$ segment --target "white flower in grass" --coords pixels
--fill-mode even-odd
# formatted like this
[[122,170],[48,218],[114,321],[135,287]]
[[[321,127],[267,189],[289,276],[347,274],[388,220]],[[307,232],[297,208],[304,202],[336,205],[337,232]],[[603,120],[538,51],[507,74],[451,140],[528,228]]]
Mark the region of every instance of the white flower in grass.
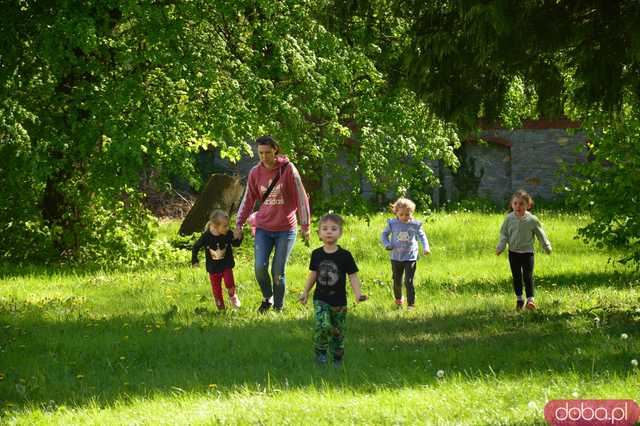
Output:
[[593,320],[596,325],[598,325],[600,321],[599,317],[595,317],[594,320]]
[[536,401],[530,401],[528,404],[529,409],[535,410],[537,407],[536,403],[534,402]]
[[442,378],[443,378],[445,374],[444,370],[439,370],[436,372],[436,376],[441,379]]
[[579,393],[576,391],[575,390],[572,394],[572,396],[575,400],[576,399],[579,397]]
[[16,391],[19,395],[24,396],[26,393],[26,386],[22,384],[17,384],[15,385]]
[[620,337],[621,337],[622,340],[624,340],[628,339],[629,336],[625,333],[622,333]]
[[637,367],[638,365],[638,361],[637,359],[633,359],[632,358],[631,363],[633,367]]

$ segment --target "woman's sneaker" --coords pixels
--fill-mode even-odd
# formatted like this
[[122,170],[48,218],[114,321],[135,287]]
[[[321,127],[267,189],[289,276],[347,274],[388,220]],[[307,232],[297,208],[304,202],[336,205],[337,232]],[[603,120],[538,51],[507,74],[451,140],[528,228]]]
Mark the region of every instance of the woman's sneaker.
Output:
[[237,294],[234,294],[234,295],[230,297],[230,300],[232,305],[234,309],[238,309],[241,307],[241,303]]
[[265,313],[271,308],[272,304],[272,303],[267,300],[263,300],[261,304],[258,309],[258,313]]

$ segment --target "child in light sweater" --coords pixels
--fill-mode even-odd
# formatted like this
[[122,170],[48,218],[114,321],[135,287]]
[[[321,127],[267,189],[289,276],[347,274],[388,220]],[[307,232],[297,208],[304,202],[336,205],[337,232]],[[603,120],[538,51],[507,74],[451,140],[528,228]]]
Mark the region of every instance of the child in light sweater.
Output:
[[[518,190],[512,197],[510,202],[511,212],[505,217],[500,230],[500,240],[496,248],[496,255],[500,255],[505,249],[508,243],[509,249],[509,262],[513,279],[513,287],[517,298],[516,309],[520,310],[524,307],[529,310],[535,309],[533,280],[534,258],[534,236],[538,238],[545,253],[550,254],[552,249],[551,244],[547,238],[539,219],[528,211],[533,205],[533,201],[530,195],[524,190]],[[526,306],[523,297],[523,280],[527,299]]]

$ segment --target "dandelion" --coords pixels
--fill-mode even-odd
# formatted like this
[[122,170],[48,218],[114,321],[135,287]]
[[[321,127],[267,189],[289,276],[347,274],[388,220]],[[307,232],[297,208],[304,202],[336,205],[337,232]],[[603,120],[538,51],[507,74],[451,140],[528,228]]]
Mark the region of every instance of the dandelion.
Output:
[[576,391],[575,390],[572,394],[572,397],[575,399],[577,399],[579,396],[578,392]]
[[638,361],[637,359],[633,359],[632,358],[631,363],[633,367],[637,367],[638,365]]
[[537,408],[535,401],[530,401],[528,404],[528,408],[534,410]]
[[625,333],[622,333],[620,337],[621,337],[622,340],[624,340],[628,339],[629,336]]
[[437,377],[441,379],[442,378],[444,377],[445,373],[443,370],[438,370],[436,374]]

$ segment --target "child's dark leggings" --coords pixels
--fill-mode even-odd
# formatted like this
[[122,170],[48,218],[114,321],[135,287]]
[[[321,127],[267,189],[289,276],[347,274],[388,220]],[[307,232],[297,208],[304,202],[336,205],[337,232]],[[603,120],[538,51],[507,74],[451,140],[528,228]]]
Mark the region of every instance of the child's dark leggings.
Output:
[[525,290],[527,298],[534,297],[533,280],[534,258],[534,253],[518,253],[509,251],[509,261],[513,279],[513,285],[516,296],[522,296],[523,286],[523,280],[524,282]]
[[407,298],[407,304],[411,306],[415,304],[415,298],[414,277],[416,269],[416,261],[396,261],[392,260],[393,287],[395,300],[399,300],[402,299],[402,279],[404,273],[404,283],[406,288]]

